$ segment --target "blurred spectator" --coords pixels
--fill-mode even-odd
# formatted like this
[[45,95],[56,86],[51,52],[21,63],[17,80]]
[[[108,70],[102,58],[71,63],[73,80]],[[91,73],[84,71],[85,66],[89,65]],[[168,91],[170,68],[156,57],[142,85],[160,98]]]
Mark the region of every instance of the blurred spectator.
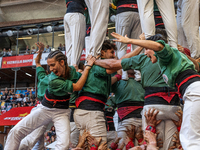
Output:
[[33,86],[31,90],[33,95],[35,95],[35,88]]
[[48,44],[44,50],[45,53],[47,53],[51,52],[51,48],[49,46]]
[[65,44],[63,44],[62,51],[63,51],[67,50],[65,48]]
[[29,95],[28,96],[30,100],[31,98],[34,99],[36,98],[34,94],[32,94],[32,91],[29,91]]
[[9,47],[9,49],[7,53],[8,56],[12,56],[12,51]]
[[9,92],[6,86],[5,91],[5,95],[8,96],[9,94]]
[[20,93],[17,97],[17,100],[15,101],[19,102],[23,101],[22,95]]
[[21,106],[24,107],[28,107],[29,106],[27,102],[23,102]]
[[29,98],[27,94],[26,93],[24,99],[23,97],[23,102],[28,102],[29,100]]
[[30,97],[30,102],[29,106],[34,106],[35,105],[35,101],[31,98]]
[[29,95],[29,91],[30,91],[28,87],[25,91],[25,94]]
[[1,54],[3,56],[1,57],[6,57],[7,55],[7,53],[6,48],[4,48]]
[[6,100],[7,98],[7,94],[6,96],[5,91],[2,91],[1,101],[2,100]]
[[33,45],[31,52],[31,54],[35,54],[36,52],[36,50],[34,46]]
[[19,102],[17,102],[17,107],[21,107],[21,103]]
[[12,96],[12,101],[16,101],[17,99],[17,97],[14,93]]
[[28,46],[26,46],[25,54],[30,54],[30,48],[29,50]]
[[63,46],[62,45],[60,42],[58,49],[58,50],[62,51]]
[[9,94],[12,95],[14,94],[13,90],[9,90]]

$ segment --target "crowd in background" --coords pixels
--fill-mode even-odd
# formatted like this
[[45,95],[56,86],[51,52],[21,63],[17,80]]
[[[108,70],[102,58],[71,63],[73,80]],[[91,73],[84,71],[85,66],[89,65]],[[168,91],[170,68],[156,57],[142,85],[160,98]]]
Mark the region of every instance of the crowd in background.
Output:
[[11,108],[20,107],[34,106],[36,105],[38,101],[36,96],[35,89],[33,88],[28,88],[25,90],[17,90],[15,94],[13,91],[14,90],[8,90],[6,87],[5,90],[1,90],[0,93],[0,114],[2,114],[10,110]]
[[[6,57],[15,55],[13,53],[13,49],[12,51],[10,47],[8,50],[5,48],[4,47],[0,54],[0,57]],[[21,54],[25,55],[24,54],[26,55],[31,54],[35,54],[37,50],[36,50],[35,46],[32,46],[32,47],[30,50],[28,45],[27,47],[26,45],[26,49],[21,51],[23,51],[23,53],[20,52],[20,56]],[[46,45],[46,47],[43,52],[44,53],[48,53],[52,51],[50,50],[55,50],[55,48],[52,48],[48,45]],[[65,51],[65,44],[61,44],[61,42],[57,48],[57,49],[61,51]]]

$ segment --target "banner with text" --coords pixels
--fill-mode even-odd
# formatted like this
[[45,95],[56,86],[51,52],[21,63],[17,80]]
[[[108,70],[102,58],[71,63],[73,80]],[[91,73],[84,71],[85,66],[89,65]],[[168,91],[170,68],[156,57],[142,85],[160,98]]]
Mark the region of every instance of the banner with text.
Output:
[[21,56],[15,56],[7,57],[3,57],[2,62],[2,67],[0,68],[12,68],[19,67],[32,66],[33,60],[33,55],[25,55]]

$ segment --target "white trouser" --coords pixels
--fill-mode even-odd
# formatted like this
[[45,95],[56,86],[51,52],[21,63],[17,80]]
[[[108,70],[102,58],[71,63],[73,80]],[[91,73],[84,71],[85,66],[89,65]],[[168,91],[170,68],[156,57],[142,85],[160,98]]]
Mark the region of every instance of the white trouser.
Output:
[[19,150],[30,150],[32,149],[35,150],[33,149],[38,150],[43,150],[44,148],[44,134],[47,128],[48,124],[46,125],[44,125],[36,129],[25,137],[21,142],[19,148]]
[[[140,118],[128,118],[130,119],[126,119],[118,123],[118,130],[117,128],[118,137],[121,137],[121,140],[119,141],[119,145],[123,143],[124,143],[125,140],[127,135],[125,131],[127,131],[126,127],[129,127],[127,128],[131,129],[131,125],[133,125],[137,128],[134,129],[136,129],[141,126],[142,126],[142,119]],[[134,145],[138,145],[137,142],[137,141],[135,138]]]
[[80,135],[82,135],[85,129],[88,131],[90,131],[90,134],[96,138],[98,140],[101,136],[102,138],[102,142],[108,141],[107,140],[107,133],[105,120],[104,116],[104,112],[100,111],[92,111],[80,109],[76,109],[74,112],[74,120],[78,129],[80,130]]
[[[176,22],[174,4],[174,0],[156,0],[156,3],[158,7],[162,17],[166,30],[168,37],[169,43],[171,47],[177,48],[177,26]],[[146,39],[147,38],[151,36],[155,35],[155,25],[153,9],[154,9],[154,0],[137,0],[138,7],[139,11],[142,29],[142,30],[145,34]]]
[[70,136],[70,142],[72,143],[74,148],[76,147],[78,143],[79,137],[80,132],[76,126],[75,122],[70,122],[71,133]]
[[110,147],[112,143],[113,141],[114,143],[114,139],[115,140],[117,136],[117,132],[115,131],[107,131],[107,147]]
[[71,110],[67,109],[47,108],[41,104],[39,104],[34,112],[30,114],[24,118],[16,125],[11,129],[9,133],[7,138],[6,143],[4,150],[18,150],[21,141],[25,136],[29,134],[34,130],[43,125],[49,124],[52,121],[54,124],[56,131],[57,139],[57,143],[55,147],[56,150],[68,150],[69,145],[70,133],[70,126],[69,119],[70,111]]
[[178,2],[177,15],[177,19],[178,37],[178,43],[184,47],[188,48],[190,50],[192,58],[198,58],[200,55],[200,48],[199,29],[199,0],[179,0]]
[[[33,147],[33,150],[43,150],[44,148],[44,133],[46,130],[48,125],[44,125],[36,129],[25,137],[20,143],[19,150],[31,150]],[[37,107],[34,107],[31,111],[32,114],[34,111],[35,109],[36,111]]]
[[200,149],[200,109],[199,110],[200,102],[200,81],[196,81],[188,86],[183,96],[183,100],[185,101],[183,112],[183,116],[180,134],[180,139],[182,146],[184,150],[196,150]]
[[90,43],[89,53],[94,56],[96,57],[98,55],[96,54],[100,54],[102,45],[106,36],[107,29],[109,17],[109,1],[107,0],[85,0],[86,5],[87,5],[90,17],[91,23]]
[[85,33],[86,27],[85,17],[83,14],[79,13],[66,13],[64,17],[64,23],[65,37],[65,41],[66,55],[68,60],[68,64],[71,65],[75,64],[78,65],[79,65],[80,58],[84,47],[84,42],[86,31]]
[[86,58],[85,56],[86,59],[89,53],[90,47],[90,45],[89,47],[90,41],[90,36],[86,36],[85,39],[85,48],[86,56],[85,54]]
[[163,141],[163,147],[159,149],[162,150],[168,150],[170,146],[172,146],[174,142],[172,142],[173,136],[177,130],[177,128],[175,124],[173,123],[171,119],[178,121],[180,119],[176,116],[175,112],[178,112],[176,111],[181,110],[181,108],[180,106],[166,105],[145,105],[143,109],[142,122],[143,126],[143,130],[145,130],[147,126],[146,121],[146,119],[144,115],[145,111],[148,112],[149,108],[150,109],[156,108],[154,109],[159,110],[159,114],[158,112],[156,120],[162,120],[162,121],[156,128],[156,132],[159,131],[160,133],[158,135],[158,140],[160,137]]
[[[140,21],[139,14],[140,13],[129,11],[125,12],[123,12],[116,15],[116,33],[121,34],[119,35],[125,36],[127,34],[128,37],[131,38],[135,39],[139,39],[139,36],[142,32]],[[119,59],[124,55],[126,54],[127,46],[128,45],[120,42],[116,42],[117,50],[117,56]],[[137,47],[137,46],[132,44],[131,52],[132,51]]]
[[[129,11],[125,12],[123,12],[116,15],[116,33],[121,34],[119,35],[125,36],[127,34],[128,37],[131,38],[135,39],[139,39],[139,36],[142,32],[140,21],[139,14],[140,13]],[[117,50],[117,56],[119,59],[126,54],[127,46],[128,45],[120,42],[116,42]],[[128,79],[128,76],[126,71],[123,71],[122,74],[122,79]],[[132,44],[131,49],[132,52],[137,46]]]

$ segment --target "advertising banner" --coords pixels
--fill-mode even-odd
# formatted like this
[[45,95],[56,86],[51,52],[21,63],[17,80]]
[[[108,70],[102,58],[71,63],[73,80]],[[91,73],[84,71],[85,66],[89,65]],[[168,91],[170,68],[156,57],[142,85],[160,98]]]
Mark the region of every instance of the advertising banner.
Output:
[[4,126],[15,125],[21,120],[29,114],[30,114],[30,111],[35,107],[16,107],[18,108],[13,108],[7,112],[1,115],[0,118],[0,126]]
[[32,66],[33,60],[33,55],[24,55],[22,56],[17,56],[3,57],[2,62],[2,64],[1,68],[12,68],[19,67]]

